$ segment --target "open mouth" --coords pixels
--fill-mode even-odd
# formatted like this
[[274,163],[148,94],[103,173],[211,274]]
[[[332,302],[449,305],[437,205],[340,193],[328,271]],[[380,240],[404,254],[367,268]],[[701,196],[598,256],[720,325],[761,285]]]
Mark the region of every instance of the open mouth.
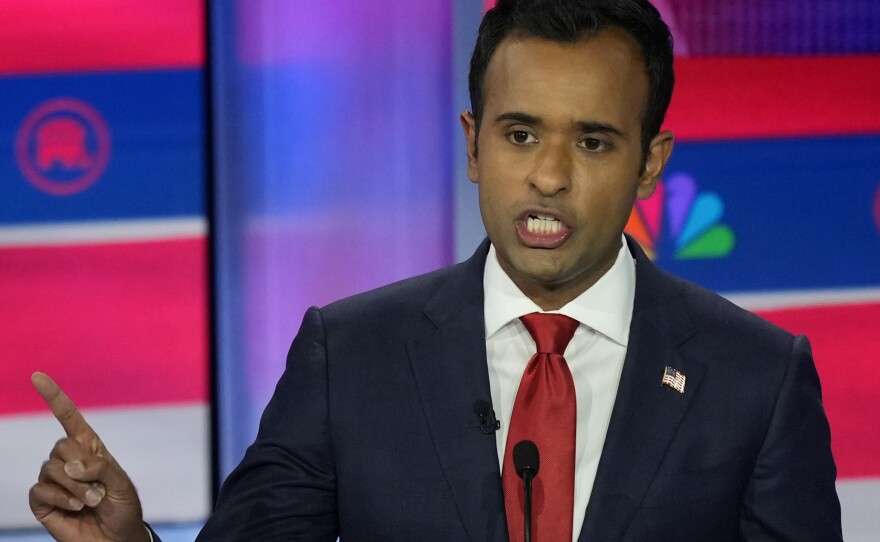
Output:
[[569,227],[560,219],[550,214],[530,211],[517,221],[516,227],[520,240],[525,246],[533,248],[555,248],[562,244],[568,237],[571,231]]

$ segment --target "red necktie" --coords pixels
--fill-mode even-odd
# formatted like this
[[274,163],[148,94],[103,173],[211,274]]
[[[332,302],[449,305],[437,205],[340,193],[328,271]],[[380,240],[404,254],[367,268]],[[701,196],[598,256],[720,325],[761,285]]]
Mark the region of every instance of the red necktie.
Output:
[[559,314],[534,313],[521,317],[522,321],[536,343],[537,352],[530,360],[522,377],[516,397],[509,427],[502,471],[502,479],[510,542],[521,542],[524,537],[524,484],[515,471],[512,455],[514,445],[524,439],[533,441],[540,452],[540,469],[533,483],[532,518],[532,541],[537,542],[564,542],[572,540],[575,458],[576,398],[573,380],[563,354],[578,325],[577,321]]

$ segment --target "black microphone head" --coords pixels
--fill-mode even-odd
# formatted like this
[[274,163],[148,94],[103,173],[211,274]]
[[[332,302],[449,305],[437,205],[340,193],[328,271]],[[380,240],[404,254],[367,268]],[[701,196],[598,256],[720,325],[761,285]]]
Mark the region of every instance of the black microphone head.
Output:
[[525,471],[530,470],[535,477],[538,473],[540,464],[539,453],[536,445],[531,440],[522,440],[515,445],[513,449],[513,461],[516,472],[519,477],[523,477]]

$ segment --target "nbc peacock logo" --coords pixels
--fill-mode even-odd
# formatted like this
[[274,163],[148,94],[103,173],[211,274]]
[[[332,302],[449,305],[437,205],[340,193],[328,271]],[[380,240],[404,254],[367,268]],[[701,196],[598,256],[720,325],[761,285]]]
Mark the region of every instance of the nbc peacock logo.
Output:
[[731,253],[735,245],[735,234],[729,226],[721,222],[724,212],[724,203],[717,194],[709,192],[699,192],[694,178],[685,173],[677,173],[664,182],[660,182],[651,198],[636,201],[625,231],[633,236],[652,259],[656,259],[663,244],[664,250],[668,241],[672,243],[671,251],[675,259],[686,260],[723,258]]

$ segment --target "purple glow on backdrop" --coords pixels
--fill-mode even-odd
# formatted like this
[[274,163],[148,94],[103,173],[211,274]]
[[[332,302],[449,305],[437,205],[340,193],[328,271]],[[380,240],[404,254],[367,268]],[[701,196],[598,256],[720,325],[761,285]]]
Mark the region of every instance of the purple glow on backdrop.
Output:
[[880,184],[878,184],[877,190],[875,194],[874,203],[874,217],[878,233],[880,233]]
[[241,309],[240,321],[224,332],[237,340],[229,372],[245,389],[246,413],[238,414],[240,440],[246,441],[284,366],[287,350],[306,309],[452,263],[452,142],[447,135],[453,114],[451,102],[451,7],[444,2],[354,1],[266,1],[225,3],[235,11],[232,25],[237,43],[217,59],[234,75],[219,82],[232,87],[218,105],[230,126],[219,138],[218,190],[228,182],[239,197],[218,204],[218,221],[235,225],[231,251],[219,254],[238,276],[226,294]]
[[[331,62],[370,58],[376,59],[402,48],[404,53],[413,54],[420,49],[427,54],[438,44],[426,38],[437,38],[441,24],[449,25],[451,8],[443,2],[425,2],[390,0],[372,0],[368,2],[313,0],[238,0],[236,30],[238,44],[237,54],[242,64],[254,66],[275,65],[302,62]],[[443,32],[448,34],[449,28],[442,28]]]
[[[790,55],[815,54],[859,54],[880,52],[880,3],[873,0],[651,0],[674,35],[676,56],[706,56],[783,54]],[[495,6],[495,0],[484,0],[484,10]]]
[[856,54],[880,52],[880,2],[861,0],[663,0],[654,2],[669,23],[676,41],[676,54],[682,56],[755,55]]

